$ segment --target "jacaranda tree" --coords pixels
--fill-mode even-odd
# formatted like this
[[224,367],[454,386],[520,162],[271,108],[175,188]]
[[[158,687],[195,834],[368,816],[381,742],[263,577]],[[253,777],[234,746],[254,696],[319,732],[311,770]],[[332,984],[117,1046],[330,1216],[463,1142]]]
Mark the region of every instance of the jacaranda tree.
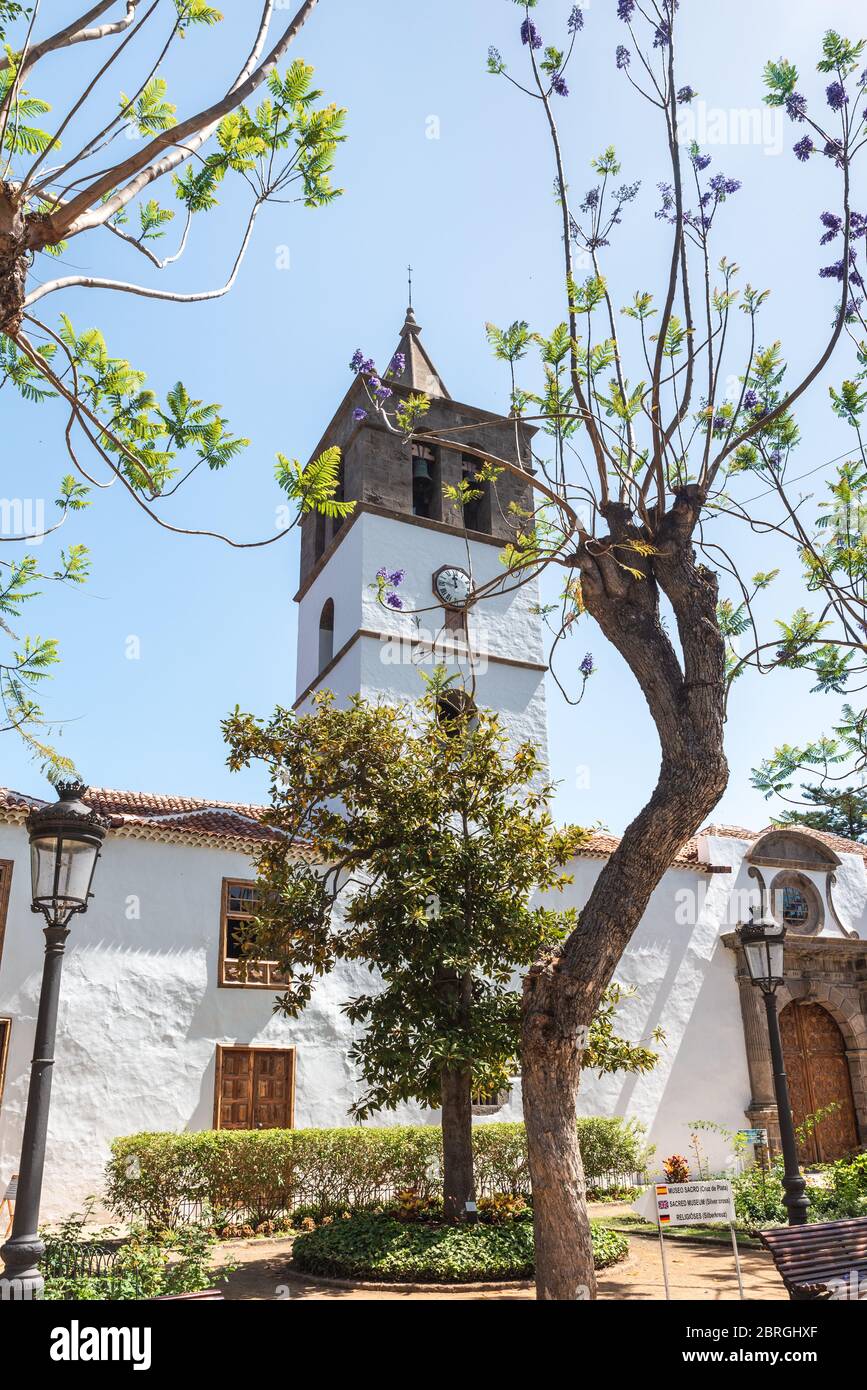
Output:
[[[16,390],[36,407],[54,398],[69,412],[62,437],[72,471],[58,481],[56,520],[41,527],[32,515],[4,517],[1,539],[15,558],[0,560],[0,622],[7,644],[0,666],[0,726],[19,730],[49,767],[66,764],[44,741],[44,720],[35,689],[58,657],[56,641],[18,637],[12,626],[43,581],[82,582],[89,566],[85,548],[72,542],[53,565],[42,565],[25,544],[55,531],[90,500],[91,488],[117,483],[157,525],[182,534],[213,535],[171,522],[166,507],[193,472],[224,467],[250,443],[231,430],[222,410],[179,381],[162,399],[148,386],[146,370],[110,349],[98,327],[75,325],[61,306],[70,289],[189,304],[221,297],[235,284],[259,211],[270,201],[322,208],[338,195],[329,178],[343,132],[344,110],[320,103],[311,68],[300,60],[280,66],[318,1],[305,0],[291,19],[277,19],[278,0],[250,5],[250,39],[237,67],[223,77],[213,65],[213,97],[206,105],[184,112],[184,67],[171,65],[180,45],[196,48],[195,61],[210,73],[207,34],[224,16],[202,0],[103,0],[81,13],[71,4],[0,0],[0,390]],[[182,291],[159,283],[195,245],[199,223],[213,217],[230,180],[247,194],[247,213],[226,283],[214,289]],[[339,455],[332,451],[306,468],[278,455],[277,480],[297,516],[314,506],[335,512]],[[126,247],[130,260],[148,268],[144,283],[99,274],[111,238]],[[69,249],[95,273],[54,274],[50,266]],[[231,545],[271,544],[281,536],[273,534],[253,542],[221,537]],[[7,469],[5,487],[26,496],[26,484],[16,488]],[[58,107],[51,94],[56,85],[67,95]],[[120,67],[129,90],[120,90],[115,74]]]
[[[666,172],[656,191],[642,189],[614,147],[595,155],[589,188],[570,165],[569,147],[584,137],[581,103],[570,113],[570,71],[582,58],[592,15],[574,4],[555,43],[542,36],[549,17],[538,0],[516,0],[520,14],[513,40],[521,66],[492,46],[487,70],[526,103],[548,141],[559,219],[552,255],[562,256],[563,318],[550,332],[535,332],[526,320],[488,329],[492,347],[509,371],[514,415],[539,422],[548,446],[535,452],[535,510],[522,521],[523,536],[505,551],[501,589],[555,564],[566,571],[559,605],[546,615],[558,642],[581,622],[591,622],[624,660],[643,694],[662,749],[658,782],[601,871],[570,935],[540,957],[526,973],[523,995],[522,1076],[534,1201],[539,1297],[571,1299],[595,1288],[581,1159],[574,1122],[587,1027],[653,892],[684,842],[700,827],[728,784],[724,737],[728,689],[745,661],[738,639],[753,620],[754,598],[775,576],[740,573],[715,522],[763,526],[750,499],[760,490],[779,502],[773,520],[809,564],[810,582],[850,613],[846,571],[831,573],[835,557],[804,546],[788,479],[789,461],[800,437],[794,408],[861,322],[862,243],[867,223],[851,203],[852,169],[866,136],[864,45],[829,31],[818,62],[818,92],[803,88],[796,65],[782,58],[766,64],[764,99],[793,125],[793,177],[810,177],[802,166],[827,161],[837,180],[836,207],[821,214],[820,242],[833,245],[833,262],[818,269],[828,283],[830,319],[802,329],[810,360],[794,380],[769,320],[768,292],[742,282],[738,265],[719,249],[729,203],[742,187],[733,169],[720,169],[708,151],[682,139],[684,114],[699,95],[678,71],[678,34],[689,20],[701,25],[703,5],[680,0],[610,0],[624,32],[609,60],[624,95],[656,123]],[[477,454],[480,469],[464,489],[492,486],[510,463],[424,426],[426,402],[420,397],[394,411],[372,362],[358,353],[353,364],[369,383],[370,408],[386,426],[427,444]],[[668,240],[665,278],[659,287],[613,284],[607,273],[610,247],[620,238],[639,235],[641,217]],[[823,644],[820,620],[800,613],[772,638],[785,661],[812,652],[828,688],[842,657],[837,643]],[[595,662],[587,656],[574,674],[576,699]],[[382,579],[382,601],[400,606],[399,588]],[[471,593],[469,605],[482,604],[496,584]]]

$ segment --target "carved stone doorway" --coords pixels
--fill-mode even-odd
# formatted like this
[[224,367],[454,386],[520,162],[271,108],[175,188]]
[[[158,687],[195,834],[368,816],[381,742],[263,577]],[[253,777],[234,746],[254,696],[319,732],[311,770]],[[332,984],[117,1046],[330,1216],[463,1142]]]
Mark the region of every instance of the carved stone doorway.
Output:
[[830,1013],[819,1004],[795,1000],[787,1005],[780,1014],[780,1025],[795,1126],[802,1126],[807,1118],[833,1106],[833,1111],[822,1118],[799,1142],[799,1154],[802,1164],[812,1164],[833,1161],[851,1154],[859,1148],[856,1114],[846,1046],[841,1030]]

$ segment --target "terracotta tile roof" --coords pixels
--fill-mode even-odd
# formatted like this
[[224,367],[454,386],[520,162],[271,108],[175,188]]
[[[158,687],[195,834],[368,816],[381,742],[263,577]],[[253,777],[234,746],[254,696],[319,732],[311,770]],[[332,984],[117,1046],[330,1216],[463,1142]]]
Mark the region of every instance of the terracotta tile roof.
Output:
[[[703,872],[714,872],[715,866],[700,862],[698,852],[698,840],[705,836],[712,836],[737,839],[753,843],[764,835],[773,831],[787,828],[771,824],[758,831],[737,826],[711,825],[702,828],[697,835],[686,842],[673,862],[672,867],[693,868]],[[867,845],[827,832],[796,826],[790,828],[814,837],[839,854],[855,854],[867,861]],[[580,857],[595,858],[608,858],[619,846],[620,838],[604,832],[595,832],[580,853]]]
[[[267,808],[248,804],[90,787],[84,799],[91,806],[110,819],[113,831],[132,837],[201,844],[219,844],[224,847],[250,848],[276,834],[261,822]],[[32,807],[45,804],[44,799],[28,796],[10,789],[0,788],[0,818],[21,821]]]
[[[90,787],[85,798],[87,803],[110,818],[114,830],[128,837],[220,846],[226,848],[252,849],[277,833],[262,822],[267,808],[259,805],[189,797]],[[672,867],[713,873],[716,866],[701,863],[698,852],[698,838],[708,835],[754,842],[761,836],[780,827],[771,825],[759,831],[737,826],[709,825],[685,843],[672,863]],[[45,805],[45,800],[0,787],[0,821],[23,821],[31,807]],[[596,831],[578,853],[579,857],[601,859],[609,858],[620,844],[620,838],[605,831]],[[800,827],[801,832],[814,836],[839,854],[859,854],[867,863],[867,845],[832,834]]]
[[[594,832],[583,848],[578,851],[578,857],[595,858],[608,858],[620,845],[620,837],[604,832]],[[682,848],[673,862],[672,867],[691,868],[706,872],[709,866],[700,863],[696,841],[692,838]]]

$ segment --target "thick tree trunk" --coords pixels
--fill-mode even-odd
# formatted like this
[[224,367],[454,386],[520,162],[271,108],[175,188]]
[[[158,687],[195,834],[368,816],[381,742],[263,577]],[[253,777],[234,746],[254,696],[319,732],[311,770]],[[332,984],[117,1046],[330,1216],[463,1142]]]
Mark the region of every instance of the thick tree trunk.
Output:
[[[627,661],[646,698],[663,749],[659,778],[651,799],[627,829],[618,848],[602,869],[572,935],[555,954],[529,971],[524,984],[522,1038],[523,1097],[534,1205],[538,1297],[550,1299],[593,1297],[594,1283],[582,1169],[575,1122],[581,1058],[594,1013],[653,891],[685,842],[696,832],[722,795],[729,775],[723,749],[725,702],[724,643],[717,624],[717,576],[696,563],[690,539],[703,501],[696,488],[684,489],[652,538],[653,555],[624,554],[629,542],[652,540],[632,526],[627,509],[614,504],[607,510],[611,538],[577,554],[586,606],[607,637]],[[668,598],[677,619],[680,655],[668,635],[660,611],[660,592]],[[641,580],[630,575],[620,560],[643,572]]]
[[533,1012],[528,1011],[525,998],[525,1022],[522,1055],[522,1088],[532,1184],[537,1298],[579,1300],[595,1298],[596,1288],[589,1221],[587,1213],[583,1165],[577,1139],[576,1108],[581,1059],[578,1031],[553,1033],[549,1027],[553,1014],[541,1004],[549,983],[543,974],[533,975]]
[[443,1194],[445,1219],[454,1222],[464,1218],[467,1201],[475,1200],[475,1188],[472,1140],[472,1074],[469,1068],[452,1069],[444,1068],[441,1074],[442,1132],[443,1140]]

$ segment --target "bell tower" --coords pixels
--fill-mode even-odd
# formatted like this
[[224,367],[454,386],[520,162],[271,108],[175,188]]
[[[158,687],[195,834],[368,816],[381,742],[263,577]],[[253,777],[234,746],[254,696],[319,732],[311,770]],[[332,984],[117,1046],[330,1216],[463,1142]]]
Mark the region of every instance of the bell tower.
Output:
[[[522,520],[511,508],[532,511],[532,486],[508,470],[489,485],[480,485],[481,497],[462,507],[443,495],[443,488],[473,478],[480,462],[474,454],[420,442],[409,445],[376,419],[361,379],[356,376],[312,456],[336,444],[342,450],[340,497],[357,503],[351,516],[339,521],[308,513],[301,526],[296,708],[305,709],[317,689],[330,688],[341,702],[357,692],[368,699],[416,700],[424,689],[420,673],[441,664],[458,673],[477,705],[498,710],[513,741],[532,739],[547,756],[544,678],[546,668],[537,579],[496,592],[464,611],[466,594],[504,576],[499,552],[521,530]],[[406,361],[402,375],[387,380],[394,393],[390,406],[413,393],[425,393],[431,401],[423,431],[491,453],[531,474],[533,428],[507,417],[453,400],[421,339],[421,330],[410,307],[396,349]],[[381,569],[404,572],[395,592],[402,607],[384,607],[378,598],[376,576]]]

